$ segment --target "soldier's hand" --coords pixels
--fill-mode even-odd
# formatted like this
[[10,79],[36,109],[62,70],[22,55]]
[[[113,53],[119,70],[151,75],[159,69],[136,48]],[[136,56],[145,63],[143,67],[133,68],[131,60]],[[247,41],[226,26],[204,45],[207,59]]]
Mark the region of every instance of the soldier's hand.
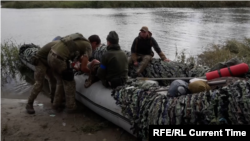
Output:
[[170,62],[170,60],[166,58],[164,61],[165,62]]

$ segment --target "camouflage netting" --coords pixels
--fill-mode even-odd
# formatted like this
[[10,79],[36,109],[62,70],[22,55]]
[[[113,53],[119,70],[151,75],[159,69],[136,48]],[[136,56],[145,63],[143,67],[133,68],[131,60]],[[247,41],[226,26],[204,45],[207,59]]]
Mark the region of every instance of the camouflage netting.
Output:
[[[193,124],[197,125],[210,124],[250,124],[250,81],[242,80],[234,81],[229,85],[211,90],[207,92],[203,92],[195,94],[188,94],[173,98],[168,96],[167,90],[171,81],[157,81],[163,85],[159,85],[152,83],[147,83],[147,81],[139,81],[135,79],[130,79],[125,86],[119,87],[113,90],[112,95],[116,101],[116,102],[122,109],[123,115],[130,119],[133,132],[140,138],[147,138],[148,135],[149,125],[188,125]],[[209,72],[210,68],[201,66],[197,67],[193,67],[193,65],[184,64],[176,62],[172,62],[168,63],[154,58],[147,68],[142,74],[145,77],[155,78],[156,77],[198,77],[205,76],[205,73]],[[29,62],[29,58],[31,54],[38,50],[33,44],[30,44],[20,48],[20,57]],[[102,55],[107,51],[104,44],[93,53],[93,57],[96,59],[101,60]],[[129,71],[129,75],[134,74],[136,69],[134,66],[130,66]],[[250,78],[250,71],[246,74],[246,78]],[[162,92],[156,92],[160,89],[166,89]],[[130,52],[125,51],[128,57],[130,56]],[[28,45],[32,49],[26,50]]]
[[32,44],[25,44],[20,47],[19,52],[19,57],[24,60],[28,62],[31,62],[31,56],[35,55],[36,53],[40,48],[40,47],[35,45],[31,43]]
[[226,124],[234,125],[241,124],[250,124],[250,80],[239,80],[234,82],[227,86],[208,91],[195,94],[188,94],[173,98],[168,96],[168,92],[165,90],[165,94],[161,94],[156,90],[163,89],[167,89],[167,87],[158,86],[155,84],[138,81],[131,79],[126,86],[116,88],[112,93],[112,95],[116,101],[116,103],[122,108],[122,112],[125,116],[129,118],[132,124],[132,129],[135,134],[140,138],[147,138],[148,135],[149,125],[210,125],[217,124],[215,125]]
[[[143,77],[156,78],[160,78],[179,77],[201,77],[206,75],[204,74],[210,70],[211,69],[205,66],[200,66],[194,67],[194,65],[192,64],[187,64],[171,61],[173,62],[165,62],[163,61],[159,58],[153,58],[151,62],[148,66],[142,73]],[[106,46],[104,45],[103,45],[97,49],[93,54],[93,57],[98,60],[101,60],[102,55],[107,51]],[[129,67],[129,71],[128,75],[131,76],[134,74],[135,74],[137,67],[130,65]],[[162,80],[158,82],[162,85],[168,85],[172,82],[168,80]],[[128,57],[130,57],[131,53],[125,50],[123,50]]]

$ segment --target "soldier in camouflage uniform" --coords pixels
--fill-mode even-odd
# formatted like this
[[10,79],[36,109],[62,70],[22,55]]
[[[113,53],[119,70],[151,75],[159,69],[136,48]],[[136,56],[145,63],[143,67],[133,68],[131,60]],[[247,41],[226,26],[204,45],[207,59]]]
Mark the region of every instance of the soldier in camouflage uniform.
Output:
[[129,64],[133,64],[132,63],[136,66],[138,66],[138,62],[141,58],[142,61],[141,61],[138,69],[137,70],[135,75],[131,77],[135,77],[139,75],[147,66],[151,60],[154,55],[153,54],[152,47],[153,47],[163,61],[165,61],[169,62],[170,60],[166,58],[166,57],[159,47],[157,42],[156,41],[152,36],[152,34],[148,29],[148,27],[144,26],[140,29],[140,31],[139,36],[134,39],[131,49],[131,57],[129,60]]
[[44,78],[46,77],[49,83],[50,90],[51,102],[53,102],[53,96],[54,98],[56,80],[55,79],[51,73],[51,71],[47,63],[47,57],[50,50],[52,46],[59,42],[57,41],[53,41],[47,44],[38,51],[34,57],[35,60],[33,65],[35,65],[35,71],[34,75],[35,83],[32,90],[30,95],[28,99],[28,102],[26,106],[27,113],[32,114],[36,113],[35,112],[33,105],[34,101],[39,93],[40,93],[43,87]]
[[[52,69],[53,70],[53,74],[57,81],[55,95],[54,99],[53,108],[61,111],[63,95],[65,91],[66,102],[67,112],[71,112],[75,111],[76,107],[75,98],[75,84],[73,71],[70,71],[66,70],[70,67],[68,61],[71,60],[78,60],[82,57],[80,56],[85,56],[90,57],[92,54],[92,48],[90,43],[82,34],[76,33],[75,33],[62,38],[59,42],[52,47],[48,56],[48,60],[47,60],[49,65]],[[70,78],[67,76],[71,76]]]

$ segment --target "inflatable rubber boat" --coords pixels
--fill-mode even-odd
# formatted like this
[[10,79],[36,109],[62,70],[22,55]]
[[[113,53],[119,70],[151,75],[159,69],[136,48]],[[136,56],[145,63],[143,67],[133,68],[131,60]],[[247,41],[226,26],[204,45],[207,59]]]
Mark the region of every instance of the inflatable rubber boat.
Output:
[[[250,124],[250,80],[247,78],[232,78],[232,82],[209,91],[192,94],[183,95],[176,97],[169,97],[168,92],[169,85],[159,85],[162,84],[169,84],[169,81],[152,81],[150,80],[142,81],[134,79],[129,79],[126,85],[118,87],[115,89],[108,89],[103,86],[100,81],[94,83],[88,88],[84,88],[84,83],[88,76],[80,73],[75,73],[74,78],[76,82],[76,99],[98,114],[135,136],[142,139],[147,139],[148,135],[149,125],[197,125],[220,124],[227,124],[231,125],[242,124]],[[203,76],[209,69],[194,68],[190,69],[190,66],[179,63],[172,64],[159,61],[160,60],[154,59],[143,74],[145,77],[178,77],[189,76],[196,77]],[[30,57],[40,48],[33,44],[26,44],[21,47],[19,51],[19,56],[22,62],[28,67],[33,70],[35,70],[34,66],[30,64]],[[99,59],[106,47],[100,47],[94,54],[95,59]],[[134,73],[135,68],[130,68],[129,73],[130,74]]]

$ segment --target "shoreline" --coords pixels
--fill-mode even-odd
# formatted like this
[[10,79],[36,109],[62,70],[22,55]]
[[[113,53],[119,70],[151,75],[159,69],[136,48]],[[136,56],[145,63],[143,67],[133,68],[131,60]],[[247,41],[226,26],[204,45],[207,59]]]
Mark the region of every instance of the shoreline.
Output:
[[26,8],[243,8],[250,7],[250,1],[65,1],[38,1],[32,2],[18,1],[15,2],[11,1],[1,1],[1,8],[15,8],[19,9]]
[[51,110],[51,105],[48,99],[44,100],[38,98],[34,105],[36,113],[32,115],[27,114],[25,110],[27,99],[21,99],[1,98],[1,113],[2,117],[1,122],[1,126],[2,140],[27,140],[38,141],[42,140],[47,141],[59,140],[66,141],[74,140],[77,141],[84,140],[93,141],[97,140],[104,141],[115,141],[120,140],[125,141],[127,140],[136,141],[136,138],[125,131],[121,128],[115,125],[101,117],[89,109],[83,106],[78,109],[77,113],[71,114],[63,113],[54,113],[52,109]]
[[136,137],[130,134],[121,128],[110,122],[85,106],[76,100],[78,109],[75,113],[69,114],[64,111],[60,113],[55,112],[52,108],[48,94],[48,87],[46,82],[41,93],[37,97],[34,103],[35,114],[30,114],[26,113],[25,107],[27,102],[28,97],[32,89],[32,84],[24,83],[16,83],[8,84],[11,86],[5,86],[5,85],[1,87],[1,126],[2,140],[11,140],[42,141],[52,141],[56,140],[65,141],[69,141],[73,140],[78,141],[83,140],[94,141],[98,140],[103,141],[118,141],[116,140],[126,141],[127,140],[136,141]]

